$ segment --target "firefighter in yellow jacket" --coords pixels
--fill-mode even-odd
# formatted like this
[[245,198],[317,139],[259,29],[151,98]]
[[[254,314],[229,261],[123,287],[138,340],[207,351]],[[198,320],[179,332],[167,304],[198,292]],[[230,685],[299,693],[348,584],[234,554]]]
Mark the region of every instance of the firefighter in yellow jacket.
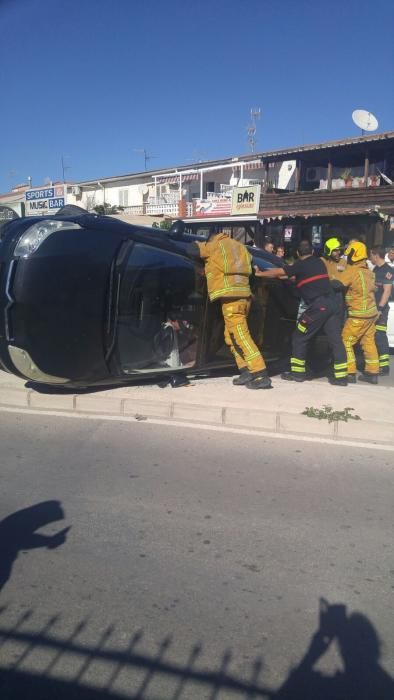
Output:
[[251,336],[248,326],[247,319],[251,303],[251,291],[249,279],[252,272],[251,263],[252,258],[245,245],[231,238],[226,233],[217,233],[210,236],[208,242],[197,242],[200,257],[204,260],[209,298],[211,302],[218,300],[221,304],[224,321],[224,338],[232,353],[240,373],[232,382],[237,385],[244,385],[250,389],[267,389],[272,387],[263,357]]
[[346,269],[347,262],[342,256],[342,245],[340,241],[337,237],[332,237],[325,242],[324,247],[323,258],[322,258],[327,270],[330,280],[340,278],[341,273]]
[[337,278],[333,284],[336,286],[340,284],[346,289],[345,300],[348,316],[343,329],[342,336],[347,355],[348,369],[348,382],[356,382],[356,362],[354,352],[354,347],[359,341],[365,358],[365,368],[363,373],[359,376],[359,380],[373,384],[377,384],[379,371],[379,359],[375,341],[375,322],[379,314],[377,310],[375,299],[375,276],[369,269],[367,263],[368,254],[365,244],[361,242],[355,241],[350,243],[345,252],[347,259],[347,267]]

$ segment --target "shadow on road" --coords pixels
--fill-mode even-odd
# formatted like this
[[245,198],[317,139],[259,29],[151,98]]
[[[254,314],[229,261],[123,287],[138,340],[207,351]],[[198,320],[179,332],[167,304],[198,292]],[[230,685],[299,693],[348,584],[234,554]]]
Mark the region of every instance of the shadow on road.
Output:
[[[12,662],[8,667],[0,666],[0,695],[5,700],[17,700],[24,698],[39,700],[93,700],[127,698],[131,700],[179,700],[189,698],[249,700],[263,698],[278,700],[392,700],[394,696],[394,681],[380,665],[380,642],[375,629],[366,616],[358,612],[348,613],[344,605],[324,605],[318,627],[303,658],[278,690],[266,688],[261,681],[263,662],[261,657],[256,658],[241,678],[231,673],[232,652],[226,651],[215,668],[202,667],[201,660],[203,648],[200,643],[191,648],[183,665],[170,659],[173,639],[164,638],[153,655],[148,655],[138,651],[144,635],[138,630],[131,638],[125,651],[109,646],[115,627],[106,628],[94,645],[89,646],[79,641],[79,637],[87,627],[86,620],[79,623],[67,638],[61,638],[54,633],[60,617],[51,618],[40,629],[33,632],[22,630],[28,620],[30,630],[33,611],[26,612],[11,626],[0,625],[0,649],[4,660],[7,645],[17,645],[18,652],[12,655]],[[338,646],[344,669],[331,676],[315,671],[313,667],[334,641]],[[44,653],[45,667],[36,672],[25,669],[31,655],[39,650]],[[72,668],[76,670],[71,678],[58,671],[67,657],[72,660]],[[91,664],[95,664],[95,686],[91,681]],[[97,673],[98,663],[101,669],[101,676]],[[90,683],[85,679],[89,673]]]
[[[305,700],[309,699],[324,700],[387,700],[394,697],[394,681],[380,664],[381,644],[375,628],[366,616],[359,612],[347,613],[346,606],[340,604],[330,605],[326,601],[321,600],[319,625],[299,665],[290,673],[288,678],[282,686],[272,697],[276,700]],[[335,641],[344,669],[329,677],[314,669],[316,664]]]
[[36,533],[37,530],[51,523],[65,519],[64,511],[59,501],[52,500],[42,502],[15,512],[0,521],[0,591],[8,581],[15,561],[20,551],[29,550],[44,547],[50,549],[54,549],[64,544],[69,527],[65,528],[54,535],[47,535]]

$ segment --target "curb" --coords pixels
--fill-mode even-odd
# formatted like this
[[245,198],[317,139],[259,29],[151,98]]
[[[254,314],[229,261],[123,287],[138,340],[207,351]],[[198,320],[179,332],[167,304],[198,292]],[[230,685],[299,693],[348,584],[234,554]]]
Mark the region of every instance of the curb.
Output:
[[329,439],[333,441],[346,439],[381,444],[394,444],[394,423],[388,422],[367,420],[343,422],[337,421],[330,423],[324,420],[320,421],[297,413],[293,413],[247,409],[243,406],[206,405],[199,403],[190,403],[167,400],[161,401],[145,399],[90,395],[51,395],[38,393],[31,389],[22,389],[11,387],[0,388],[0,406],[4,408],[19,408],[34,411],[52,411],[78,414],[105,415],[133,418],[151,418],[172,420],[174,423],[184,421],[233,428],[245,428],[286,435],[299,434]]

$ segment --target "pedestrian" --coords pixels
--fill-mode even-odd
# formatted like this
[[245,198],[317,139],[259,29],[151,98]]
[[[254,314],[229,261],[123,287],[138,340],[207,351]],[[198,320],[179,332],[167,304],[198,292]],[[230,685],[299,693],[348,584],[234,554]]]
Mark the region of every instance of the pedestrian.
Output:
[[390,246],[388,249],[388,250],[385,257],[385,261],[390,267],[394,267],[394,246]]
[[220,301],[224,322],[224,338],[232,353],[240,373],[232,382],[236,385],[244,385],[249,389],[268,389],[272,387],[271,380],[268,374],[263,356],[251,336],[248,326],[247,319],[251,304],[250,276],[252,272],[251,262],[252,258],[245,245],[231,238],[225,233],[212,233],[207,242],[196,242],[199,256],[204,260],[209,298],[211,302]]
[[379,316],[375,324],[375,342],[377,347],[379,358],[379,375],[388,375],[390,372],[389,346],[387,334],[387,325],[389,310],[389,301],[392,293],[394,280],[394,272],[390,266],[385,262],[385,249],[379,245],[371,249],[370,254],[370,259],[374,266],[375,282],[375,299]]
[[356,383],[356,361],[354,353],[354,346],[359,342],[363,351],[365,362],[365,369],[358,379],[373,384],[377,384],[379,371],[379,359],[375,341],[375,323],[379,315],[377,309],[375,301],[375,275],[367,266],[368,253],[365,244],[355,240],[344,251],[347,258],[347,267],[336,280],[331,283],[336,287],[346,289],[345,300],[348,317],[343,328],[342,337],[346,349],[348,365],[348,382]]
[[273,253],[274,249],[274,244],[272,238],[268,236],[266,236],[263,241],[263,250],[269,253]]
[[284,246],[280,245],[278,245],[275,251],[276,256],[282,259],[285,255],[285,251]]
[[334,360],[333,375],[330,379],[330,383],[341,386],[347,386],[347,370],[346,353],[341,336],[341,323],[337,308],[334,291],[331,286],[326,268],[322,260],[313,255],[313,250],[309,241],[303,240],[299,243],[297,251],[299,259],[292,265],[286,265],[282,268],[274,268],[262,272],[255,266],[255,276],[279,278],[285,274],[290,278],[295,278],[296,285],[305,307],[298,320],[292,338],[292,356],[290,360],[291,371],[281,375],[283,379],[301,382],[307,380],[306,361],[308,349],[312,340],[320,330],[324,330],[331,348]]

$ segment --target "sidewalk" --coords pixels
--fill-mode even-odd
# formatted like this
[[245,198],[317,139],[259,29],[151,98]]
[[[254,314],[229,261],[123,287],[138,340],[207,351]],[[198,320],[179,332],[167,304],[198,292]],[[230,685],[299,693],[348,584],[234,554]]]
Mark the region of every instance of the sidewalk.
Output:
[[[155,384],[122,387],[114,389],[77,394],[56,393],[56,388],[51,389],[51,393],[42,393],[27,387],[25,381],[0,371],[0,406],[42,411],[51,411],[84,414],[136,417],[140,419],[158,418],[181,422],[192,422],[242,428],[286,434],[306,434],[334,439],[342,439],[394,444],[394,387],[364,385],[360,383],[346,388],[330,386],[325,378],[299,385],[284,381],[277,377],[272,378],[274,389],[254,391],[232,385],[231,377],[206,378],[193,380],[190,386],[174,389],[170,387],[162,389]],[[361,420],[330,422],[301,415],[306,407],[320,408],[329,404],[335,411],[353,407],[352,413],[360,416]]]

